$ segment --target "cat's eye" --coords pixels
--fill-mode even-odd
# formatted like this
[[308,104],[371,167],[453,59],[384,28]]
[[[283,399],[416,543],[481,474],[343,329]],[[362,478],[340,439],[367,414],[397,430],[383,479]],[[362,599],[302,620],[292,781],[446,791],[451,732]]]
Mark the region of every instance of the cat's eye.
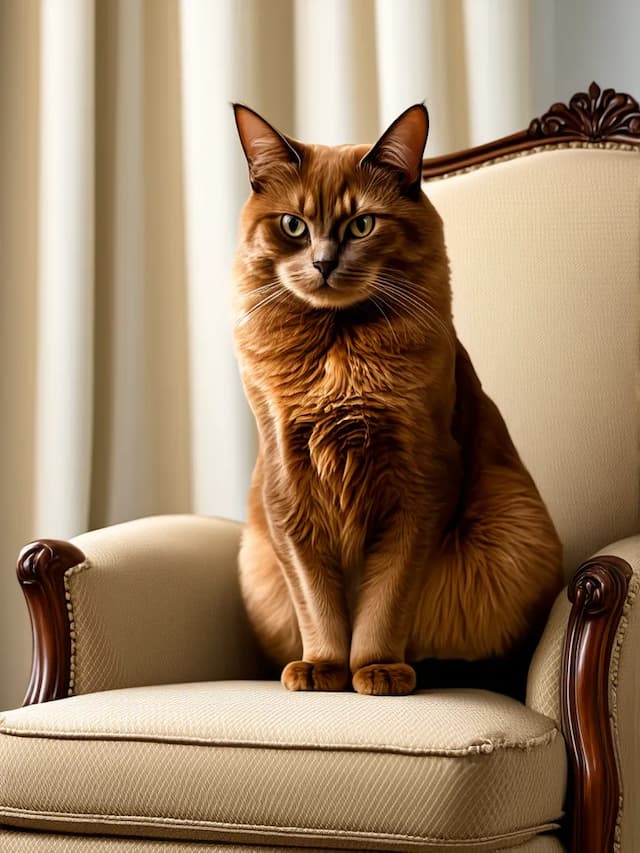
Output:
[[368,236],[373,229],[375,221],[375,216],[368,214],[357,217],[349,223],[348,228],[350,235],[356,238],[362,238]]
[[307,224],[300,218],[291,214],[284,214],[281,218],[281,225],[282,229],[287,236],[294,238],[302,238],[307,232]]

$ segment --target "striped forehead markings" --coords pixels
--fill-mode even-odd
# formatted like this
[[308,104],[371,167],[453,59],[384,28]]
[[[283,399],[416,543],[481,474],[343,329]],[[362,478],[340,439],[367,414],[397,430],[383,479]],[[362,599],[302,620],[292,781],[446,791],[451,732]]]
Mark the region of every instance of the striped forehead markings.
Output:
[[314,218],[316,215],[316,201],[311,193],[302,193],[299,199],[299,208],[305,218]]
[[353,216],[356,211],[358,206],[356,198],[349,192],[344,194],[342,201],[343,207],[343,215],[348,216]]
[[324,221],[330,221],[352,217],[356,212],[358,208],[358,201],[350,192],[343,195],[331,198],[326,201],[321,192],[315,197],[309,193],[299,199],[299,208],[305,218],[310,219],[320,218]]

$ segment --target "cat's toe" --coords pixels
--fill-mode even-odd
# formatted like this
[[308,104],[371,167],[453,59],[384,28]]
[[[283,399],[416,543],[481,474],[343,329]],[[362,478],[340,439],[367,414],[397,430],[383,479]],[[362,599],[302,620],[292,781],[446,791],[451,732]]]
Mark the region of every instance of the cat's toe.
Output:
[[412,667],[404,663],[390,663],[388,664],[373,664],[362,667],[354,673],[352,681],[354,689],[359,693],[370,695],[409,695],[416,687],[416,674]]
[[281,682],[290,691],[336,691],[343,690],[348,686],[349,678],[348,667],[332,662],[310,662],[301,660],[288,663],[282,671]]

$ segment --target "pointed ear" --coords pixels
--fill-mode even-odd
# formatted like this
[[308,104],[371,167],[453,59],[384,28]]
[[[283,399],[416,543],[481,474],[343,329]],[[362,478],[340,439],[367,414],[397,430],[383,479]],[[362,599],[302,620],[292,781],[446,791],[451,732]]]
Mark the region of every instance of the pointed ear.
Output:
[[371,165],[392,170],[399,174],[404,190],[419,190],[422,172],[422,158],[428,135],[429,123],[428,113],[424,104],[416,104],[403,112],[389,127],[361,161],[360,166]]
[[233,106],[236,124],[243,149],[248,163],[251,183],[254,190],[259,192],[260,188],[259,174],[264,168],[274,163],[292,163],[296,166],[300,166],[302,159],[301,152],[296,149],[293,143],[273,127],[254,111],[244,105],[235,103]]

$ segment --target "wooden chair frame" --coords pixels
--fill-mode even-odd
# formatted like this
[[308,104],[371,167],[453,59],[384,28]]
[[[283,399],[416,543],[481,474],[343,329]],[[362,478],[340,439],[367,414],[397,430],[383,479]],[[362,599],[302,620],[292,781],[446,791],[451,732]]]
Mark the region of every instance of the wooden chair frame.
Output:
[[[564,646],[560,687],[563,731],[566,740],[571,774],[565,821],[565,840],[571,853],[602,853],[613,850],[621,787],[609,709],[609,671],[614,640],[620,620],[632,570],[626,562],[612,556],[601,556],[581,564],[567,588],[572,604]],[[423,161],[424,181],[480,167],[540,147],[601,147],[609,143],[640,149],[640,106],[631,96],[591,84],[588,92],[575,94],[568,104],[554,104],[542,117],[534,119],[526,130],[485,145]],[[74,632],[67,606],[65,573],[85,559],[80,549],[68,542],[44,539],[28,544],[19,555],[17,571],[31,618],[33,645],[32,672],[24,701],[26,705],[63,698],[73,692],[72,651]]]

